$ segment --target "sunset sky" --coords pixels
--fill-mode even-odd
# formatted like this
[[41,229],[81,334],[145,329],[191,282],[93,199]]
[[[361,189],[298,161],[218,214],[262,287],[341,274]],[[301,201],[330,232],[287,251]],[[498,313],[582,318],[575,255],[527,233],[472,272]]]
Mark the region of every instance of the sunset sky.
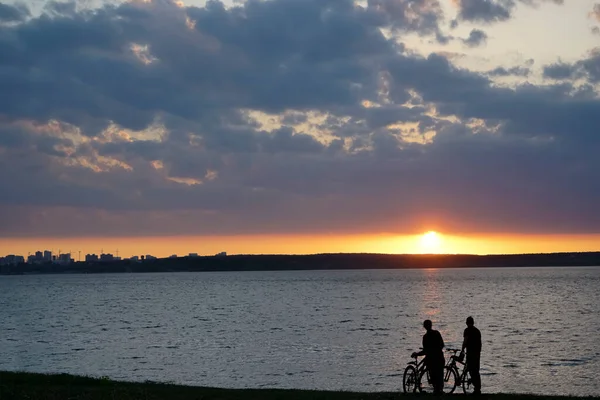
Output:
[[600,0],[366,0],[170,1],[166,0],[47,2],[0,2],[0,255],[48,249],[87,253],[153,254],[276,253],[371,252],[399,253],[508,253],[600,250]]

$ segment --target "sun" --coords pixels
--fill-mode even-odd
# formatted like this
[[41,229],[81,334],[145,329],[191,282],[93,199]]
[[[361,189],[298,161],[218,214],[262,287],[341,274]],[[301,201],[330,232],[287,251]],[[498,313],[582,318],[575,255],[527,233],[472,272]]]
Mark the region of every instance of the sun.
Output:
[[428,231],[422,235],[420,241],[421,246],[421,251],[425,253],[439,253],[441,250],[441,243],[442,245],[441,235],[434,231]]

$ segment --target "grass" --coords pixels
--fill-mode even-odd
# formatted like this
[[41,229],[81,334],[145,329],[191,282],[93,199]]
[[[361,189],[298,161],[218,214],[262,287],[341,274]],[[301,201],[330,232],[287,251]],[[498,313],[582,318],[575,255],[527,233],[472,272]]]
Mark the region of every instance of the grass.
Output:
[[[0,400],[188,400],[278,400],[388,400],[401,398],[428,397],[415,395],[401,395],[397,393],[367,393],[297,390],[263,389],[226,389],[185,386],[150,382],[140,383],[121,382],[103,378],[94,378],[62,374],[42,374],[18,372],[0,372]],[[478,398],[488,400],[532,400],[549,399],[553,400],[572,399],[568,397],[524,395],[490,394]],[[600,399],[599,397],[587,399]]]

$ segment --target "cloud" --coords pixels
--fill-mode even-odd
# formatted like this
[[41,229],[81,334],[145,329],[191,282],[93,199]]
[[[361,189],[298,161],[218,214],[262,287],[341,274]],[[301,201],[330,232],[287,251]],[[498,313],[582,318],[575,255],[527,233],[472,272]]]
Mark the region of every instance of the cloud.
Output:
[[498,67],[492,70],[488,71],[488,76],[498,77],[517,76],[521,77],[525,77],[529,76],[531,72],[530,68],[521,66],[515,66],[510,68]]
[[536,7],[545,2],[550,2],[559,5],[564,4],[564,0],[453,0],[459,9],[458,16],[460,20],[475,22],[492,23],[504,21],[510,19],[515,8],[520,4]]
[[482,45],[486,42],[488,37],[486,33],[484,31],[477,29],[473,29],[470,33],[468,38],[464,39],[462,39],[462,41],[466,46],[471,47],[477,47]]
[[545,66],[543,71],[544,77],[559,80],[583,78],[594,84],[600,82],[600,48],[596,48],[591,51],[588,57],[573,63],[566,63],[560,62]]
[[552,79],[568,79],[573,77],[576,70],[575,66],[570,64],[560,62],[554,64],[548,65],[543,67],[543,73],[544,77]]
[[23,21],[30,16],[30,12],[26,5],[18,3],[13,5],[5,4],[0,2],[0,23],[13,22],[19,22]]
[[590,13],[590,17],[594,18],[598,21],[600,22],[600,3],[596,3],[598,4],[595,4],[591,12]]
[[[600,104],[594,89],[567,81],[556,84],[500,86],[493,79],[498,76],[527,76],[530,64],[480,73],[457,67],[445,55],[433,53],[425,57],[409,52],[397,39],[407,34],[436,39],[442,15],[437,1],[371,1],[360,7],[349,0],[256,0],[228,8],[215,0],[202,7],[185,7],[164,1],[123,3],[80,12],[70,4],[48,6],[44,15],[0,26],[0,105],[0,186],[11,188],[0,197],[0,213],[20,222],[0,225],[0,235],[132,235],[345,232],[410,232],[433,223],[456,232],[491,231],[564,232],[597,231],[600,226],[596,210],[600,196],[597,133],[600,129]],[[595,60],[592,56],[570,66],[593,82]]]

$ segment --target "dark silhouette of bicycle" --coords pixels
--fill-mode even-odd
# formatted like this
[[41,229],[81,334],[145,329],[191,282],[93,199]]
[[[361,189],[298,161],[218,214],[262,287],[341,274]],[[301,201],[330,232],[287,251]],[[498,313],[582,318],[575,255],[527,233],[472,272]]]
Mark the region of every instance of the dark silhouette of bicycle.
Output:
[[[448,387],[453,386],[449,393],[452,393],[458,385],[462,386],[463,392],[466,394],[472,394],[475,388],[474,387],[471,376],[468,370],[466,361],[463,363],[463,356],[456,356],[456,354],[462,350],[456,349],[447,349],[445,350],[452,353],[445,367],[444,382],[448,383]],[[459,371],[458,365],[462,365],[462,371]]]
[[[404,393],[414,393],[418,391],[422,393],[432,393],[434,389],[429,372],[425,364],[425,360],[424,356],[419,362],[418,357],[420,356],[415,356],[413,361],[410,361],[404,371],[403,378],[403,389]],[[446,365],[444,368],[444,393],[452,393],[455,389],[457,385],[455,370]],[[446,391],[445,389],[449,389],[451,391]]]

